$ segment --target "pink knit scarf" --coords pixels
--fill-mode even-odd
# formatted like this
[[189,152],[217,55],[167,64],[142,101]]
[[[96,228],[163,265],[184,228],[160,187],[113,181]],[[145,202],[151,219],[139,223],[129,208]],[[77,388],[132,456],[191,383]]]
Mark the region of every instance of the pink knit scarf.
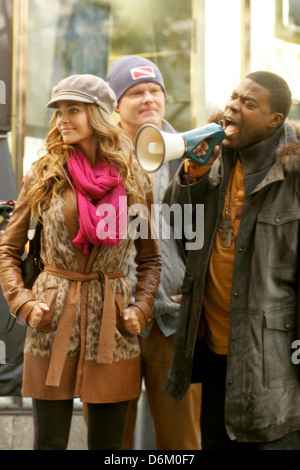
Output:
[[126,229],[124,224],[127,224],[127,207],[126,192],[121,177],[116,168],[103,159],[97,158],[94,166],[92,168],[89,163],[80,150],[76,147],[76,153],[69,158],[67,162],[67,166],[72,179],[77,199],[79,218],[79,230],[77,235],[73,241],[86,255],[89,251],[90,244],[109,246],[118,244],[123,236]]

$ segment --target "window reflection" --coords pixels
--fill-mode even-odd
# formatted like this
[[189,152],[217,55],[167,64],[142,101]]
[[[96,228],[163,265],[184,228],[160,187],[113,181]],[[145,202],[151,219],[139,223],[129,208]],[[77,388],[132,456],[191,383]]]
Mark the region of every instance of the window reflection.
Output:
[[293,43],[300,44],[300,13],[299,0],[275,0],[276,15],[275,24],[275,28],[276,36],[280,39]]
[[26,136],[44,138],[47,132],[51,113],[46,108],[46,104],[49,99],[53,85],[66,76],[77,73],[92,73],[106,78],[111,61],[128,54],[142,55],[155,62],[163,74],[168,95],[166,110],[166,118],[179,132],[189,129],[191,124],[190,97],[190,60],[191,38],[191,0],[176,2],[172,0],[126,0],[112,0],[108,1],[90,0],[53,0],[49,2],[38,0],[29,0],[28,33],[26,111]]

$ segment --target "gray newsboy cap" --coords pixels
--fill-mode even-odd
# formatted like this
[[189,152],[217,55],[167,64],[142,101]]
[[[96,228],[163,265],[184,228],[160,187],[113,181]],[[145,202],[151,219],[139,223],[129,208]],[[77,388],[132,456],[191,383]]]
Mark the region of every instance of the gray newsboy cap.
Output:
[[101,78],[91,74],[80,74],[76,75],[72,75],[60,81],[52,90],[51,100],[47,105],[48,108],[57,108],[57,101],[68,100],[77,101],[92,104],[96,104],[106,111],[110,115],[114,111],[117,105],[116,97],[114,92],[105,81]]

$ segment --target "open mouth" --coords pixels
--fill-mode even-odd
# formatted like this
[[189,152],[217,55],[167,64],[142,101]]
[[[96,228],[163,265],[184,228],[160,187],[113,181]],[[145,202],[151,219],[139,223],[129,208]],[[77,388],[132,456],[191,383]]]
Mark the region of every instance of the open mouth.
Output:
[[232,119],[228,117],[224,117],[224,130],[226,134],[227,138],[228,137],[238,132],[239,128],[239,127]]

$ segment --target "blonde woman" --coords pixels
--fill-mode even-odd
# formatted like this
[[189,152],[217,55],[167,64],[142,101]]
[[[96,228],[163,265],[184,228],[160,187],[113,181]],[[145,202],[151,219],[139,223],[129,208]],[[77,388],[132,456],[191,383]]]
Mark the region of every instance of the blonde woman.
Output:
[[[140,395],[140,367],[137,335],[151,320],[151,312],[160,279],[160,256],[156,240],[151,235],[150,205],[152,198],[150,183],[133,158],[130,143],[109,117],[116,107],[115,95],[104,80],[92,75],[73,75],[61,81],[52,89],[52,98],[47,106],[55,110],[43,153],[25,177],[15,210],[3,237],[0,252],[1,283],[4,294],[14,314],[28,326],[24,352],[23,396],[33,397],[33,413],[35,429],[34,449],[67,449],[74,396],[87,404],[88,420],[88,449],[120,449],[128,400]],[[20,267],[29,228],[39,217],[42,221],[41,244],[41,260],[43,268],[31,290],[24,288]],[[149,210],[148,225],[149,239],[128,237],[126,230],[127,208],[136,202],[144,204]],[[137,285],[135,301],[131,304],[131,288],[126,276],[134,244],[137,252]]]

